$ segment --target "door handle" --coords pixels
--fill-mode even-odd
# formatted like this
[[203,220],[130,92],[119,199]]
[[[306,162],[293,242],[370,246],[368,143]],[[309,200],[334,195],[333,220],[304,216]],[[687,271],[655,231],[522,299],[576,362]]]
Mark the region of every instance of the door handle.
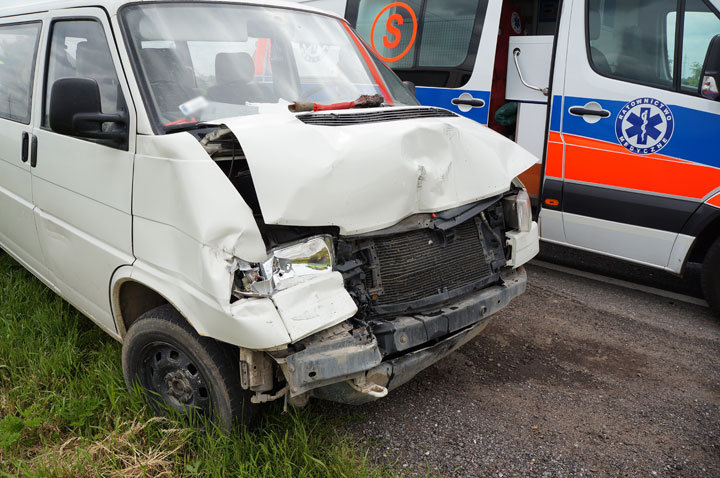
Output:
[[605,118],[610,116],[610,112],[606,110],[597,110],[584,107],[575,106],[570,108],[569,111],[571,114],[579,116],[596,116],[601,118]]
[[29,133],[27,132],[23,132],[22,135],[21,159],[21,160],[24,164],[28,161],[29,137]]
[[36,167],[37,163],[37,145],[38,143],[37,138],[34,134],[32,137],[32,146],[30,156],[30,163],[31,167]]
[[452,104],[457,105],[462,105],[474,107],[482,107],[485,105],[485,101],[481,99],[471,98],[456,98],[452,100]]

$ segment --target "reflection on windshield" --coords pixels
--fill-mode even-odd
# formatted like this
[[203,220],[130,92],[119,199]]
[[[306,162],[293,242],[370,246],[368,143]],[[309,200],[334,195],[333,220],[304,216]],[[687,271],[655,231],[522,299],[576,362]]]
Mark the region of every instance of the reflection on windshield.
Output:
[[413,105],[417,103],[394,74],[385,66],[375,61],[352,31],[341,21],[327,16],[279,8],[219,4],[164,3],[124,7],[121,16],[131,52],[140,70],[138,77],[144,82],[146,97],[158,122],[170,129],[179,126],[234,116],[288,111],[288,106],[297,102],[328,104],[352,101],[364,95],[382,95],[385,104]]

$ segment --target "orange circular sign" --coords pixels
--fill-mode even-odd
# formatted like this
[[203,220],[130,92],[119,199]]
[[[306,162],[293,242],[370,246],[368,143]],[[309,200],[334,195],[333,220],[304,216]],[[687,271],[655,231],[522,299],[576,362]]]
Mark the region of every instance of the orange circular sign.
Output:
[[[417,33],[417,18],[411,7],[405,3],[401,2],[393,2],[382,9],[375,19],[371,29],[371,44],[376,53],[387,63],[393,63],[405,57],[411,49],[414,44]],[[394,7],[402,8],[409,12],[412,19],[413,27],[412,35],[409,43],[405,49],[399,55],[389,58],[380,54],[375,44],[375,30],[378,22],[385,12]],[[398,47],[402,38],[402,34],[398,28],[392,23],[395,22],[399,25],[403,25],[404,20],[401,15],[396,13],[389,16],[386,22],[386,29],[389,35],[393,36],[392,41],[387,35],[383,36],[383,44],[386,48],[391,50]]]

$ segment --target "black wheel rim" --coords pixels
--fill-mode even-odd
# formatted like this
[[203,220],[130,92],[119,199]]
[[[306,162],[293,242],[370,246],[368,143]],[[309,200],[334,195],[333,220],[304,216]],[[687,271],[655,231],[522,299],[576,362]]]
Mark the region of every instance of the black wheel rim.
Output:
[[152,405],[158,413],[166,413],[168,409],[184,415],[192,413],[197,413],[210,418],[213,410],[210,388],[200,369],[188,354],[178,347],[164,342],[155,342],[146,346],[141,353],[141,379],[143,388],[149,392]]

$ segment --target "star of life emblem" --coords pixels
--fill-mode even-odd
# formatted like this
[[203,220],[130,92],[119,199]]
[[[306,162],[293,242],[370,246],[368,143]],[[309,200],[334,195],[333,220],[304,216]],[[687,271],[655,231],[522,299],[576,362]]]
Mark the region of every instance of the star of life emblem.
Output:
[[674,117],[669,107],[659,100],[647,97],[636,99],[624,105],[617,116],[615,126],[616,136],[620,144],[630,151],[637,154],[649,154],[658,152],[668,144],[674,131]]
[[522,25],[520,16],[517,12],[513,12],[511,16],[511,23],[513,30],[516,34],[520,34],[521,32]]

